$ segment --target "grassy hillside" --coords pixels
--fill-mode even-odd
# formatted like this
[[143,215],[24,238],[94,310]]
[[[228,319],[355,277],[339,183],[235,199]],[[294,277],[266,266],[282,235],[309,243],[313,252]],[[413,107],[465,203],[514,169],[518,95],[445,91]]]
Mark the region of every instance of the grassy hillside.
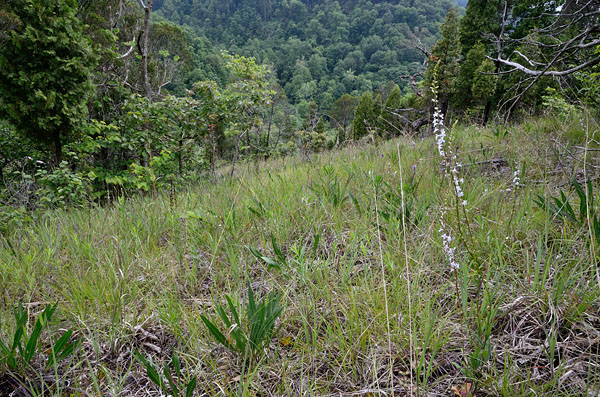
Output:
[[[591,138],[598,139],[598,124],[576,117],[564,119],[548,118],[508,127],[454,127],[450,146],[463,166],[458,170],[464,197],[456,194],[451,173],[445,174],[433,137],[422,139],[403,138],[379,144],[365,143],[309,159],[301,157],[249,165],[234,178],[200,185],[178,195],[136,198],[85,211],[51,212],[0,240],[0,340],[10,344],[14,331],[13,306],[22,301],[29,317],[28,331],[47,303],[59,303],[39,350],[20,379],[44,379],[52,395],[160,395],[133,354],[135,349],[158,365],[179,353],[184,381],[197,376],[196,392],[208,395],[380,395],[469,395],[597,395],[600,390],[600,282],[593,214],[599,214],[598,152],[584,150]],[[207,316],[231,342],[237,328],[244,330],[249,284],[258,300],[278,292],[283,311],[276,324],[279,329],[269,344],[253,356],[236,353],[216,342],[200,317]],[[50,344],[68,328],[83,342],[74,355],[47,370],[43,369]],[[214,312],[218,304],[227,307],[226,294],[240,307],[242,324],[225,326]],[[582,206],[570,181],[591,179],[596,202]],[[559,197],[562,189],[570,205],[545,206],[539,196]],[[0,376],[0,394],[14,378],[5,373]],[[449,248],[460,268],[455,272],[450,266]]]

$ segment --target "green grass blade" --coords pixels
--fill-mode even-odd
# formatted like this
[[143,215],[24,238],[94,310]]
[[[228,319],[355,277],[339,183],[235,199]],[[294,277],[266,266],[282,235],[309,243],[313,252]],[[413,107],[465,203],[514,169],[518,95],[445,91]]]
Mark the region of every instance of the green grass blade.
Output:
[[200,315],[201,319],[210,332],[216,340],[224,346],[232,350],[236,349],[231,345],[227,339],[219,329],[209,320],[205,317],[206,316]]
[[186,397],[192,397],[197,383],[197,378],[194,376],[188,384],[186,390]]

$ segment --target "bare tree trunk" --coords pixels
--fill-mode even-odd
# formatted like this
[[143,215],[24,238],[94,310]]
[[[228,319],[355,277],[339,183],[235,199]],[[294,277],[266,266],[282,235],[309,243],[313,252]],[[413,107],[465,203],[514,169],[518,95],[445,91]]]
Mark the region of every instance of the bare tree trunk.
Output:
[[269,148],[270,133],[271,133],[272,122],[274,110],[274,103],[272,103],[271,106],[271,110],[269,120],[265,145],[265,159],[269,158],[270,153]]
[[247,148],[246,151],[246,155],[249,156],[251,155],[251,147],[252,149],[250,138],[250,133],[248,130],[248,133],[246,135],[246,144]]
[[60,134],[58,131],[54,131],[53,134],[53,138],[55,150],[55,155],[57,163],[57,165],[61,163],[63,158],[62,151],[62,144],[60,138]]
[[209,124],[209,132],[211,143],[212,150],[211,157],[211,170],[212,176],[216,181],[216,167],[217,145],[217,141],[216,130],[215,132],[217,125],[215,124]]
[[142,80],[144,88],[145,95],[150,103],[152,99],[152,92],[148,72],[148,40],[150,25],[150,17],[153,5],[153,0],[148,0],[145,5],[142,0],[140,1],[144,9],[145,16],[144,17],[144,30],[142,46]]
[[179,142],[178,153],[178,166],[179,176],[182,177],[183,173],[183,163],[182,158],[183,144],[183,140],[180,136]]
[[242,137],[238,135],[236,142],[236,147],[234,155],[232,159],[232,165],[230,173],[230,177],[233,177],[235,169],[236,162],[239,154],[240,144]]
[[[145,94],[149,104],[152,102],[152,91],[148,71],[148,40],[150,25],[150,17],[153,5],[153,0],[146,0],[147,4],[142,0],[138,0],[144,10],[145,15],[144,18],[144,29],[142,45],[142,81]],[[146,122],[145,126],[146,132],[145,150],[147,155],[143,157],[144,166],[147,166],[152,156],[150,140],[150,129],[149,122]]]
[[[486,126],[489,120],[489,117],[491,110],[492,103],[490,98],[486,102],[483,114],[482,121],[482,126]],[[498,67],[497,70],[498,72]]]

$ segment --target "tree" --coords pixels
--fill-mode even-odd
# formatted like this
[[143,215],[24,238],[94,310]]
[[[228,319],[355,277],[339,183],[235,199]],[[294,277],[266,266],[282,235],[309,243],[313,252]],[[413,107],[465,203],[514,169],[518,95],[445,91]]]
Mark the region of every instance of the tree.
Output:
[[348,135],[348,129],[351,124],[358,101],[359,99],[348,94],[344,94],[339,99],[335,101],[331,108],[329,116],[334,120],[336,125],[340,131],[338,135],[336,144],[342,143]]
[[[270,105],[274,94],[269,85],[267,78],[268,70],[266,66],[257,64],[254,58],[247,58],[242,56],[223,54],[227,62],[226,66],[230,74],[231,80],[224,91],[224,101],[230,115],[229,126],[231,130],[235,135],[235,153],[232,160],[231,176],[233,175],[240,148],[240,142],[245,136],[248,154],[252,145],[250,134],[255,127],[259,127],[263,119],[261,113],[265,105]],[[261,150],[258,146],[254,145],[254,149]]]
[[489,36],[498,34],[501,27],[501,12],[504,2],[500,0],[470,0],[467,5],[465,16],[461,19],[460,34],[460,42],[462,46],[462,51],[465,56],[473,46],[479,42],[490,42]]
[[[408,1],[380,0],[373,1],[305,0],[155,0],[153,12],[173,22],[188,25],[200,36],[204,36],[218,47],[227,48],[233,52],[254,56],[261,63],[272,64],[282,87],[292,103],[316,101],[321,109],[328,109],[337,98],[346,93],[357,96],[403,74],[418,72],[425,57],[414,46],[414,37],[430,45],[442,20],[455,1],[451,0]],[[345,73],[351,69],[355,78],[344,81],[345,89],[333,91],[328,88],[340,83]]]
[[478,67],[473,77],[471,89],[472,97],[477,104],[486,104],[481,120],[484,125],[487,122],[488,112],[487,106],[491,101],[492,96],[496,93],[498,77],[495,72],[496,68],[494,62],[489,59],[485,59]]
[[91,76],[93,61],[89,41],[82,35],[82,25],[76,15],[78,3],[74,0],[0,0],[1,18],[5,15],[14,23],[13,29],[1,36],[0,55],[0,117],[5,117],[21,132],[27,136],[39,141],[53,144],[56,161],[62,162],[62,144],[74,135],[79,124],[86,119],[87,112],[86,101],[92,91]]
[[424,82],[426,87],[431,87],[433,83],[434,71],[437,67],[438,97],[441,111],[445,114],[448,110],[449,100],[456,93],[459,63],[461,55],[461,47],[459,39],[460,31],[457,9],[453,8],[448,12],[445,22],[440,26],[441,38],[436,43],[431,50],[427,69],[424,76]]
[[457,84],[457,88],[455,96],[452,101],[455,108],[462,110],[464,110],[470,106],[473,102],[471,97],[472,91],[473,81],[476,76],[477,70],[485,59],[486,53],[485,46],[481,43],[476,43],[468,52],[466,58],[461,64]]
[[356,109],[353,121],[353,136],[355,140],[358,140],[369,134],[369,129],[375,127],[377,115],[375,111],[376,106],[371,92],[365,92],[360,98]]
[[473,78],[471,90],[474,99],[481,103],[487,101],[491,95],[495,92],[498,76],[494,73],[495,67],[493,62],[489,59],[485,59],[478,67]]
[[137,47],[141,49],[142,65],[142,82],[145,94],[150,103],[152,100],[152,91],[148,69],[149,53],[149,48],[150,22],[150,18],[153,6],[153,0],[147,0],[145,4],[143,0],[138,0],[144,11],[144,26],[141,47],[139,42]]
[[402,99],[402,95],[398,86],[394,84],[394,87],[388,96],[379,118],[379,123],[381,127],[382,131],[386,131],[388,136],[396,136],[399,129],[399,121],[398,123],[399,114],[398,114]]
[[[495,57],[491,58],[497,65],[507,68],[506,74],[516,72],[525,77],[520,80],[518,91],[511,98],[504,101],[507,109],[506,117],[510,116],[511,112],[529,90],[537,86],[541,79],[546,76],[559,80],[564,80],[576,73],[590,70],[600,63],[597,51],[600,46],[600,2],[596,0],[582,2],[576,1],[560,2],[561,6],[556,8],[553,2],[535,2],[531,6],[536,14],[545,16],[536,20],[539,25],[525,37],[515,36],[510,34],[512,20],[506,17],[506,11],[502,20],[502,30],[496,38],[498,48],[510,47],[512,52],[499,51]],[[525,47],[538,49],[533,56],[519,50]]]

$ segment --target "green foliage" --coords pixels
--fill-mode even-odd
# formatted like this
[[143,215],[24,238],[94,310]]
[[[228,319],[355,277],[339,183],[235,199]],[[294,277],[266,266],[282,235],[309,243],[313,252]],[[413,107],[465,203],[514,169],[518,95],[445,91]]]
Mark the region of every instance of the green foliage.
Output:
[[92,91],[91,80],[91,70],[93,63],[89,41],[82,33],[82,25],[77,16],[77,3],[73,0],[17,0],[2,3],[3,10],[19,22],[0,42],[0,117],[4,117],[11,121],[18,130],[38,141],[54,145],[56,159],[59,164],[62,159],[62,143],[71,140],[87,114],[86,99]]
[[275,324],[284,309],[280,304],[280,297],[275,293],[271,293],[257,304],[251,285],[248,285],[248,298],[246,306],[246,320],[244,325],[235,304],[230,296],[226,296],[227,304],[231,312],[232,318],[228,316],[224,307],[220,305],[216,305],[216,312],[226,328],[225,334],[205,316],[201,314],[201,319],[213,337],[222,345],[245,356],[255,357],[263,352],[277,332]]
[[542,96],[544,110],[550,114],[561,116],[560,117],[564,120],[568,119],[571,116],[576,113],[577,109],[574,105],[568,102],[567,101],[564,96],[560,94],[557,90],[551,87],[547,87],[545,91],[545,95]]
[[414,169],[408,176],[403,186],[399,184],[391,184],[385,181],[381,187],[383,200],[378,210],[379,214],[383,220],[390,224],[397,225],[401,231],[404,223],[409,230],[419,226],[426,217],[430,205],[425,199],[417,197],[417,190],[420,182],[420,178],[416,178],[416,172]]
[[[551,221],[553,213],[538,209],[532,201],[541,184],[554,187],[563,181],[554,171],[562,166],[580,175],[581,161],[550,155],[557,145],[548,132],[562,134],[566,125],[558,118],[504,126],[494,138],[494,127],[454,126],[449,150],[464,164],[460,175],[468,205],[456,215],[454,181],[440,168],[434,137],[404,137],[376,144],[351,145],[337,152],[319,154],[307,162],[301,156],[265,161],[258,172],[240,172],[236,177],[196,184],[171,198],[159,191],[155,196],[128,195],[129,199],[83,209],[58,210],[0,237],[0,339],[12,343],[12,302],[21,300],[68,301],[68,313],[52,320],[51,330],[74,328],[86,341],[86,355],[75,355],[84,362],[60,379],[89,379],[90,394],[142,394],[153,380],[163,379],[162,395],[172,393],[160,353],[150,343],[170,352],[164,341],[185,341],[177,350],[183,368],[178,376],[170,356],[163,359],[181,396],[192,377],[197,376],[196,393],[234,395],[244,388],[248,395],[286,395],[296,390],[298,374],[311,372],[315,363],[327,371],[315,370],[304,390],[314,394],[336,394],[362,390],[392,390],[398,383],[384,374],[373,386],[373,365],[365,357],[379,359],[378,372],[399,371],[424,394],[450,394],[453,387],[471,383],[471,393],[493,395],[553,394],[583,395],[596,384],[598,358],[585,349],[560,342],[575,333],[584,345],[596,342],[599,288],[596,275],[597,256],[586,245],[586,226]],[[203,313],[230,345],[237,346],[232,330],[240,327],[249,340],[246,291],[249,278],[259,307],[258,286],[277,285],[286,290],[285,311],[277,320],[274,329],[286,318],[266,353],[244,368],[243,353],[227,352],[199,316]],[[437,226],[442,215],[461,271],[452,273],[444,256]],[[506,166],[494,167],[497,158],[522,166],[522,187],[506,192],[512,176]],[[154,373],[127,354],[135,344],[149,362],[152,349]],[[565,191],[576,218],[581,216],[575,188]],[[530,343],[522,351],[505,342],[507,338],[527,337]],[[56,339],[44,331],[37,346],[51,347]],[[220,303],[232,327],[227,324],[209,302]],[[37,369],[46,365],[46,355],[37,355],[33,362]],[[317,193],[310,190],[322,178],[329,186]],[[238,324],[225,296],[228,292],[239,320]],[[376,208],[390,213],[389,223],[380,212],[376,223]],[[419,222],[415,222],[421,206],[429,207]],[[474,263],[466,248],[481,258],[481,265]],[[597,159],[588,151],[586,161],[595,166]],[[97,127],[109,137],[117,129]],[[413,195],[415,202],[408,219],[406,210]],[[598,194],[594,189],[594,205],[598,214]],[[59,373],[67,364],[66,359],[57,365]],[[589,119],[590,129],[598,129],[594,120]],[[33,330],[35,318],[30,317],[29,331]],[[59,394],[53,387],[43,394]],[[522,365],[523,356],[534,366]],[[571,151],[583,161],[584,153]],[[407,228],[398,227],[404,217]]]
[[353,136],[354,140],[358,140],[366,136],[376,128],[377,119],[378,115],[377,111],[377,107],[371,92],[365,92],[360,98],[357,105],[353,121]]
[[462,48],[462,53],[466,55],[477,43],[486,40],[485,34],[498,34],[500,29],[501,13],[501,9],[504,5],[504,2],[497,0],[487,1],[489,0],[470,0],[467,5],[465,15],[461,21],[459,37]]
[[400,121],[397,113],[401,107],[403,99],[401,92],[398,86],[394,84],[394,87],[387,98],[384,106],[379,117],[379,125],[381,131],[386,131],[386,136],[390,137],[399,135],[400,127]]
[[334,120],[336,128],[341,128],[343,135],[339,139],[340,144],[346,139],[348,131],[354,117],[355,110],[359,99],[348,94],[344,94],[333,103],[329,115]]
[[66,161],[62,161],[59,166],[50,172],[43,168],[38,169],[34,176],[41,189],[38,192],[39,200],[42,207],[50,208],[63,207],[68,205],[75,206],[82,206],[89,202],[90,184],[93,179],[93,175],[88,175],[78,172],[74,172]]
[[299,146],[305,153],[314,152],[318,152],[326,147],[327,141],[327,134],[323,131],[315,130],[310,131],[302,130],[296,132],[296,136],[298,137],[299,141]]
[[169,96],[160,101],[148,102],[147,98],[137,95],[132,95],[124,102],[122,109],[124,113],[118,122],[109,124],[94,119],[87,123],[85,134],[80,141],[71,145],[79,158],[88,160],[79,163],[83,173],[92,177],[94,181],[93,197],[97,198],[118,189],[147,191],[162,186],[170,186],[184,177],[202,170],[206,168],[206,161],[201,147],[206,131],[206,122],[201,111],[200,102],[191,98],[178,98]]
[[377,2],[320,0],[307,2],[298,0],[255,1],[177,0],[155,1],[156,13],[176,23],[191,25],[199,37],[205,36],[219,47],[223,47],[232,52],[256,57],[259,62],[271,64],[287,96],[296,104],[303,100],[317,102],[321,108],[328,109],[335,99],[346,93],[356,96],[367,90],[371,90],[403,75],[416,72],[423,60],[423,54],[414,47],[414,35],[428,46],[434,41],[438,25],[454,3],[446,0],[400,3],[386,0]]
[[231,119],[230,123],[233,130],[247,131],[261,123],[260,113],[258,111],[262,105],[269,105],[275,92],[270,88],[268,80],[266,78],[268,71],[265,65],[257,64],[255,59],[236,55],[231,55],[224,53],[223,55],[227,62],[226,66],[230,74],[230,81],[226,88],[226,103]]
[[323,205],[330,204],[335,208],[339,208],[352,197],[348,190],[348,186],[352,178],[348,177],[345,182],[341,182],[338,177],[333,168],[329,166],[324,166],[320,174],[318,179],[314,180],[309,188],[321,201]]
[[147,376],[154,384],[158,386],[160,390],[168,395],[175,397],[183,396],[188,397],[192,397],[194,393],[197,383],[196,375],[186,383],[182,381],[181,362],[178,355],[174,352],[170,363],[163,363],[162,375],[158,370],[154,368],[153,364],[138,351],[136,349],[135,354],[135,358],[145,367]]
[[70,341],[74,330],[69,330],[63,333],[59,339],[47,350],[44,346],[40,344],[40,338],[43,332],[48,326],[53,314],[57,308],[57,304],[46,306],[45,310],[39,315],[35,322],[31,333],[27,333],[28,313],[24,308],[22,304],[16,305],[13,312],[15,319],[15,330],[12,342],[4,342],[0,339],[0,367],[15,373],[20,376],[24,376],[32,370],[33,360],[44,352],[48,351],[45,368],[47,370],[55,366],[59,362],[73,354],[79,345],[80,341]]
[[475,331],[472,336],[470,346],[472,351],[465,356],[465,363],[462,370],[467,378],[475,382],[474,389],[478,388],[483,377],[483,372],[486,365],[493,355],[491,338],[496,321],[501,298],[496,291],[485,290],[481,305],[476,311],[473,316],[473,320],[475,327]]
[[477,71],[485,59],[486,49],[484,45],[480,42],[477,42],[467,53],[466,57],[462,63],[461,61],[457,85],[457,91],[455,96],[453,99],[453,105],[458,109],[465,109],[472,104],[473,100],[472,96],[473,90],[473,82],[476,76]]
[[[442,111],[444,112],[448,105],[448,98],[454,96],[457,91],[458,82],[459,62],[461,54],[461,45],[459,39],[460,28],[457,10],[453,8],[448,13],[444,22],[440,27],[441,37],[432,48],[427,68],[424,75],[424,87],[432,87],[434,76],[434,69],[437,69],[437,74],[438,98],[441,104]],[[427,96],[431,97],[431,92],[427,92]]]
[[534,201],[538,207],[550,213],[553,219],[558,219],[565,220],[574,225],[580,227],[585,227],[587,232],[589,227],[590,237],[594,242],[596,249],[600,248],[600,209],[596,208],[594,201],[593,187],[591,182],[586,183],[588,189],[584,189],[578,181],[574,179],[572,183],[579,202],[578,214],[568,201],[570,196],[561,190],[559,197],[546,197],[540,194]]
[[[600,65],[597,65],[591,69],[575,74],[575,77],[579,83],[586,103],[596,108],[596,109],[600,108]],[[594,53],[596,57],[600,56],[600,45],[595,48]]]
[[489,59],[485,59],[476,70],[472,86],[472,97],[477,101],[484,102],[490,98],[495,93],[498,76],[494,74],[495,72],[495,66],[493,61]]

